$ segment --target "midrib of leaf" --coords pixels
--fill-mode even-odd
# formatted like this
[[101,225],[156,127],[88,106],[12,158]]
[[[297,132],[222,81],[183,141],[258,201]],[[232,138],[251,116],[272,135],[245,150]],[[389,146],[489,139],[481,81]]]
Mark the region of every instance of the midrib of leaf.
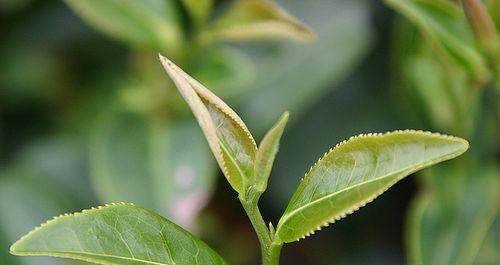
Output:
[[[239,164],[235,161],[233,156],[228,154],[230,153],[229,152],[224,142],[219,139],[219,141],[220,145],[227,157],[231,160],[232,164],[236,167],[238,171],[243,178],[242,179],[242,183],[241,183],[244,188],[245,184],[244,182],[247,181],[248,177],[241,168]],[[227,177],[230,178],[230,176]]]
[[[304,209],[316,204],[320,203],[325,200],[327,200],[341,193],[351,190],[355,188],[391,177],[395,178],[392,182],[388,183],[378,190],[374,195],[370,196],[365,200],[342,212],[342,214],[336,215],[325,221],[316,228],[314,228],[310,231],[305,233],[302,237],[309,236],[310,234],[318,229],[338,220],[355,211],[374,200],[376,198],[391,187],[400,180],[402,175],[408,175],[412,173],[435,163],[453,158],[464,152],[461,149],[444,156],[440,156],[416,166],[410,166],[395,172],[373,179],[356,184],[322,197],[297,208],[288,213],[285,213],[279,222],[277,230],[291,217],[299,213]],[[305,178],[307,178],[307,175],[314,171],[315,167],[318,166],[322,159],[324,158],[348,141],[345,141],[329,151],[310,169]],[[435,135],[439,136],[443,137],[443,135]],[[375,165],[378,167],[379,163]]]
[[[345,192],[360,186],[375,182],[382,180],[391,176],[396,176],[399,174],[403,174],[407,171],[405,169],[392,174],[377,178],[354,185],[323,197],[315,200],[296,209],[288,213],[283,216],[283,222],[279,223],[285,223],[287,219],[291,217],[304,209],[313,205],[329,199],[343,192]],[[386,190],[393,184],[399,180],[397,179],[387,187],[382,187],[384,188],[379,189],[380,193],[375,193],[377,194],[367,199],[367,200],[360,203],[345,211],[346,212],[356,209],[366,204],[371,201],[377,197]],[[336,219],[341,215],[336,215],[338,216],[332,217],[332,221]]]
[[121,263],[107,262],[103,262],[99,260],[91,258],[94,256],[97,257],[114,258],[120,260],[125,260],[138,262],[146,264],[157,265],[184,265],[177,263],[162,263],[133,258],[131,257],[124,257],[112,255],[95,253],[91,252],[81,252],[67,251],[63,252],[57,251],[37,251],[33,252],[17,251],[15,252],[17,253],[29,256],[35,256],[44,255],[56,257],[67,258],[73,258],[77,257],[84,261],[91,262],[99,264],[108,265],[121,265]]

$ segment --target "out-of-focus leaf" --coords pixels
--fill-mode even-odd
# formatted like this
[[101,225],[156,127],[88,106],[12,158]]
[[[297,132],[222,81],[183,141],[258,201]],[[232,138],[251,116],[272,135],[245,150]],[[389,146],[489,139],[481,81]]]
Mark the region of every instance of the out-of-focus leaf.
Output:
[[250,59],[244,54],[237,50],[226,47],[213,47],[204,50],[194,57],[191,63],[186,66],[193,72],[192,76],[211,89],[221,97],[233,97],[238,95],[247,89],[249,84],[255,80],[255,71],[254,66]]
[[475,264],[475,259],[495,218],[499,214],[500,190],[500,171],[492,165],[484,164],[474,166],[468,163],[456,164],[452,166],[440,166],[429,171],[426,177],[434,184],[425,190],[416,198],[409,217],[409,232],[408,241],[410,264],[419,265],[466,265]]
[[256,77],[254,82],[250,85],[249,92],[242,96],[239,103],[248,123],[253,125],[255,131],[263,132],[273,124],[273,119],[281,114],[285,109],[294,114],[292,118],[296,119],[323,95],[346,77],[360,61],[372,45],[372,37],[369,2],[361,0],[322,0],[308,1],[306,5],[303,0],[288,0],[281,3],[286,9],[290,10],[314,29],[318,36],[318,40],[312,43],[305,44],[289,43],[278,43],[263,49],[253,49],[250,57],[255,60]]
[[16,166],[40,176],[37,178],[58,183],[63,190],[61,194],[65,193],[69,197],[76,202],[87,203],[94,200],[93,194],[90,186],[88,182],[87,155],[87,150],[82,138],[80,140],[73,136],[61,134],[55,134],[50,137],[34,142],[26,147],[20,154],[15,162]]
[[420,121],[426,121],[425,126],[431,126],[440,130],[462,135],[470,135],[473,129],[474,122],[473,118],[477,113],[480,96],[480,85],[462,68],[454,64],[446,63],[435,49],[435,45],[427,41],[419,35],[415,26],[401,17],[395,25],[393,56],[395,58],[393,69],[397,74],[393,75],[395,83],[394,88],[395,92],[401,96],[400,105],[410,113],[416,115]]
[[497,215],[496,219],[493,224],[489,230],[487,235],[483,242],[481,247],[478,252],[477,256],[473,264],[476,265],[481,265],[500,264],[500,217]]
[[[71,205],[71,199],[66,197],[54,187],[54,182],[45,179],[41,180],[37,178],[33,177],[32,173],[26,172],[22,169],[17,170],[9,170],[0,175],[0,212],[9,214],[0,214],[0,233],[5,239],[9,245],[35,226],[54,215],[61,212],[73,210],[74,206]],[[7,262],[0,264],[19,265],[53,265],[61,263],[51,258],[20,258],[12,256],[8,252],[8,245],[4,248],[0,249],[0,262],[4,257]]]
[[4,14],[13,13],[23,9],[25,7],[32,1],[30,0],[1,0],[0,3],[0,14]]
[[357,210],[373,200],[403,178],[421,169],[455,157],[466,151],[468,147],[468,142],[460,138],[418,131],[398,131],[390,133],[377,135],[362,135],[348,140],[339,144],[328,152],[310,169],[297,189],[279,222],[276,231],[276,237],[285,242],[290,242],[301,239]]
[[290,39],[302,41],[307,41],[315,39],[315,36],[310,29],[271,0],[237,0],[215,23],[214,28],[208,33],[212,38],[216,38],[235,41],[242,41],[266,39]]
[[446,81],[443,78],[442,70],[431,57],[423,55],[425,56],[415,56],[407,60],[404,66],[407,73],[408,81],[412,84],[411,88],[415,89],[419,96],[422,100],[428,112],[428,117],[436,124],[446,131],[452,131],[455,124],[455,117],[457,117],[456,109],[454,107],[452,99],[450,97]]
[[[59,91],[61,81],[63,81],[65,73],[64,70],[56,59],[56,58],[38,50],[33,50],[17,47],[9,47],[0,51],[0,85],[3,89],[0,89],[0,104],[4,104],[24,103],[26,99],[49,100],[54,98]],[[5,100],[5,103],[1,102]]]
[[76,0],[64,0],[79,15],[95,28],[115,38],[134,46],[145,47],[156,50],[165,51],[169,54],[174,54],[178,51],[182,38],[182,33],[179,24],[178,11],[173,0],[145,0],[141,1],[129,0],[88,0],[84,1]]
[[442,52],[456,64],[464,69],[474,77],[477,81],[485,81],[490,75],[485,62],[481,54],[475,49],[475,39],[467,20],[459,5],[450,1],[444,0],[384,0],[387,4],[416,24],[423,33],[438,45],[439,51]]
[[101,118],[94,132],[92,139],[90,156],[91,160],[93,184],[102,202],[132,201],[145,206],[167,216],[184,227],[192,229],[198,212],[205,206],[214,186],[215,178],[215,169],[212,163],[210,153],[202,136],[196,128],[196,123],[179,120],[174,123],[168,123],[167,120],[150,119],[123,111],[113,111]]
[[167,73],[171,78],[190,107],[195,116],[222,171],[233,188],[240,193],[244,193],[249,186],[253,183],[253,171],[255,155],[257,148],[256,144],[251,134],[246,126],[239,116],[224,102],[209,90],[178,67],[166,58],[160,55],[160,59]]
[[256,184],[257,189],[261,192],[264,192],[267,187],[268,181],[277,152],[278,152],[280,140],[289,117],[289,113],[285,112],[280,118],[276,124],[272,127],[264,137],[260,144],[256,154],[255,163],[255,167],[254,171]]
[[197,25],[201,26],[206,20],[210,14],[211,10],[212,10],[213,2],[215,0],[182,0],[182,2],[186,8],[189,13],[191,17]]
[[468,19],[470,25],[474,31],[477,41],[481,49],[487,57],[488,56],[495,57],[500,56],[500,40],[495,24],[486,7],[482,1],[472,0],[461,0],[463,9]]
[[69,258],[102,264],[161,265],[159,264],[172,265],[176,264],[183,265],[194,264],[211,265],[227,263],[207,245],[178,226],[159,215],[140,207],[130,204],[114,204],[69,215],[61,215],[33,230],[11,246],[10,253],[23,256],[49,256]]

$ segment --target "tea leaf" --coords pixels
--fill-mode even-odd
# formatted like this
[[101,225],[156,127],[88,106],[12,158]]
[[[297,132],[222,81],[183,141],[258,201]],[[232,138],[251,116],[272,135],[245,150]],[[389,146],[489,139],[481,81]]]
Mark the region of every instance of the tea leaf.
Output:
[[469,26],[466,17],[458,5],[449,1],[441,0],[384,0],[388,5],[392,7],[418,26],[421,31],[434,42],[438,45],[439,50],[445,54],[456,64],[462,67],[478,80],[483,81],[488,77],[489,73],[482,55],[475,49],[475,40],[474,35]]
[[170,122],[166,119],[152,119],[121,110],[107,110],[93,130],[90,148],[90,159],[92,183],[101,202],[126,201],[133,201],[165,216],[185,228],[190,229],[194,227],[197,214],[206,204],[212,192],[215,182],[216,173],[209,149],[206,145],[202,135],[197,129],[197,122],[177,120]]
[[106,265],[119,264],[181,265],[200,264],[227,264],[220,256],[204,243],[168,220],[146,209],[130,204],[113,204],[69,215],[63,215],[55,218],[32,231],[11,246],[10,250],[12,254],[24,256],[49,256],[69,258]]
[[263,39],[274,39],[279,38],[303,41],[307,41],[315,39],[314,33],[306,26],[272,1],[268,0],[238,0],[230,9],[217,20],[215,28],[211,33],[214,37],[228,40],[239,41],[243,41]]
[[268,181],[275,158],[279,148],[279,143],[285,127],[288,120],[289,114],[288,112],[285,112],[280,118],[276,124],[270,129],[264,137],[257,151],[255,161],[255,175],[256,187],[260,192],[264,192],[267,186]]
[[222,171],[233,188],[240,193],[243,193],[248,186],[253,182],[253,175],[254,161],[257,147],[251,134],[239,116],[225,103],[213,93],[191,77],[165,57],[160,55],[160,59],[167,73],[173,80],[179,91],[189,105],[197,120]]
[[418,131],[396,131],[390,133],[361,135],[350,139],[339,144],[324,155],[310,170],[305,176],[291,200],[278,224],[276,236],[284,242],[289,242],[303,238],[357,210],[373,200],[403,178],[421,169],[455,157],[466,151],[468,147],[467,141],[454,137]]
[[182,37],[182,33],[178,21],[176,7],[174,1],[154,0],[137,1],[133,0],[89,0],[85,1],[73,0],[66,0],[64,1],[90,24],[100,31],[134,46],[146,47],[157,50],[166,51],[173,53],[179,48]]
[[[408,227],[408,251],[410,264],[417,265],[468,265],[477,264],[476,259],[478,253],[489,233],[494,233],[490,229],[500,212],[500,170],[496,166],[484,161],[475,165],[460,160],[460,164],[455,163],[449,166],[444,165],[430,169],[424,177],[433,184],[425,186],[423,191],[415,199],[410,211]],[[496,264],[499,262],[491,262],[485,264]]]

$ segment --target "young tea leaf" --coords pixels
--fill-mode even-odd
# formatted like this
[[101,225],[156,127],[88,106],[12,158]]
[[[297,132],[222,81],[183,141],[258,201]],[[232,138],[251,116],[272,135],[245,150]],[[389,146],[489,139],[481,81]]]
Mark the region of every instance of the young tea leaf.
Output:
[[264,192],[267,186],[268,181],[275,158],[279,148],[279,143],[285,127],[288,120],[289,114],[288,112],[285,112],[280,118],[276,124],[272,127],[264,137],[262,141],[256,154],[255,163],[255,168],[254,170],[256,186],[260,192]]
[[285,39],[290,39],[302,41],[309,41],[315,39],[315,34],[306,26],[272,1],[268,0],[238,0],[216,23],[215,29],[210,33],[218,38],[236,41],[243,41],[259,39],[274,39],[278,38]]
[[315,164],[305,176],[291,200],[279,222],[275,236],[284,242],[291,242],[307,236],[337,220],[342,218],[370,202],[400,180],[414,172],[442,161],[456,157],[468,149],[468,142],[460,138],[418,131],[397,131],[389,133],[361,135],[340,143]]
[[105,265],[127,264],[134,265],[186,265],[197,264],[204,265],[227,264],[224,260],[207,245],[184,230],[166,219],[146,209],[130,204],[114,204],[69,215],[62,215],[42,225],[29,233],[11,246],[10,250],[12,254],[24,256],[49,256],[69,258]]
[[213,93],[191,77],[165,57],[160,55],[160,59],[168,75],[172,78],[179,91],[189,105],[197,120],[221,169],[233,188],[242,194],[253,180],[254,163],[257,146],[251,134],[239,116],[225,103]]

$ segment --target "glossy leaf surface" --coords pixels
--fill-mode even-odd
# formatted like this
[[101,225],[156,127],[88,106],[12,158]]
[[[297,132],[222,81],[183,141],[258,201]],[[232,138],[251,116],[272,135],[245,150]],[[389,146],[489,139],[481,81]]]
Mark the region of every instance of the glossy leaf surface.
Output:
[[459,65],[478,80],[484,80],[489,74],[485,62],[480,54],[476,49],[474,35],[468,24],[466,18],[459,5],[450,1],[442,0],[385,0],[385,2],[418,26],[425,36],[429,37],[438,45],[439,51],[447,55],[455,64]]
[[255,176],[256,186],[258,190],[262,192],[265,191],[275,158],[278,151],[279,147],[280,140],[289,117],[289,113],[285,112],[280,118],[276,124],[272,127],[264,137],[261,143],[257,152],[255,162]]
[[454,137],[418,131],[396,131],[385,134],[363,135],[352,138],[339,144],[328,152],[323,158],[316,163],[306,175],[296,191],[278,224],[276,236],[284,242],[290,242],[303,238],[337,220],[342,218],[370,202],[398,181],[416,171],[459,155],[466,151],[468,147],[467,141]]
[[160,59],[165,69],[190,107],[198,122],[221,169],[231,185],[237,191],[242,193],[249,183],[253,183],[253,172],[255,155],[257,148],[253,138],[246,126],[238,115],[226,104],[209,90],[195,80],[166,58],[160,55]]
[[88,0],[84,1],[74,0],[65,0],[65,2],[89,23],[97,29],[111,36],[134,46],[146,47],[158,50],[173,52],[179,48],[182,36],[177,17],[178,13],[174,1],[170,0],[146,0],[142,1],[128,0]]
[[169,264],[187,265],[196,264],[226,264],[222,258],[204,243],[168,220],[154,213],[140,207],[130,204],[116,204],[83,211],[75,214],[59,216],[37,228],[16,242],[11,248],[11,252],[16,255],[40,255],[71,258],[101,264],[158,265]]
[[239,0],[229,8],[216,23],[216,27],[212,33],[218,38],[233,40],[239,40],[272,39],[279,38],[301,40],[301,41],[314,39],[315,37],[311,30],[272,1],[266,0]]

